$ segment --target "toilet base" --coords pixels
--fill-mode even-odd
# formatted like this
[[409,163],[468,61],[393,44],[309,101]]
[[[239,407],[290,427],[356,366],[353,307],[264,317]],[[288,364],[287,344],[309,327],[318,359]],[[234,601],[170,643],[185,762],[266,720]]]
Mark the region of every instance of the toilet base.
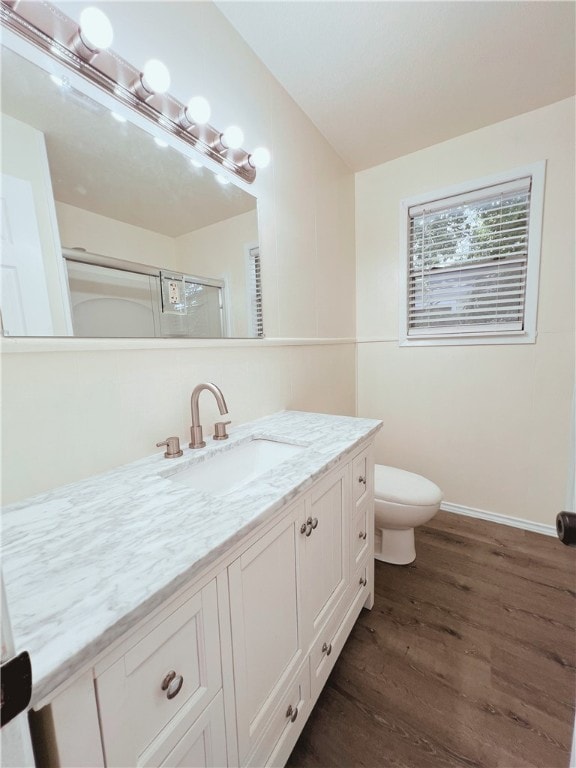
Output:
[[375,559],[392,564],[405,565],[412,563],[416,557],[414,534],[414,528],[407,529],[376,529],[375,534],[375,551],[374,555]]

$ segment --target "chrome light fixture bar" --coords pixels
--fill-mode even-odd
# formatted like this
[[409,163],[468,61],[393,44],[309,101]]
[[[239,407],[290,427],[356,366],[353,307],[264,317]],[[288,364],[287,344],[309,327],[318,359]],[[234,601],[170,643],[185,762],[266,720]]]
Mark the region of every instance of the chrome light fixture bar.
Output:
[[48,2],[31,2],[27,0],[0,0],[0,22],[7,28],[42,50],[53,59],[79,74],[126,106],[135,111],[248,183],[252,183],[256,176],[256,170],[269,164],[270,154],[265,148],[258,148],[251,154],[239,146],[244,137],[234,128],[232,132],[233,141],[229,141],[229,128],[222,133],[207,123],[210,115],[208,102],[197,96],[185,106],[166,92],[169,85],[169,75],[164,65],[154,59],[146,64],[142,73],[107,47],[112,41],[112,31],[103,23],[102,30],[96,37],[88,35],[76,22]]

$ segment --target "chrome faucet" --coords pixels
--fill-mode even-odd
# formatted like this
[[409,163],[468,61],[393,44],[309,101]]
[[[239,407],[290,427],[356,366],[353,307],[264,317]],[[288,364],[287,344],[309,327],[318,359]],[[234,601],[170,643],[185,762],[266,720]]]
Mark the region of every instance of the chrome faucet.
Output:
[[[193,391],[191,397],[191,408],[192,424],[190,429],[191,435],[191,441],[188,447],[195,449],[205,447],[206,443],[203,439],[202,428],[199,417],[199,399],[200,393],[204,390],[208,390],[214,395],[221,415],[228,415],[227,406],[222,392],[214,383],[203,383],[196,386]],[[216,439],[225,439],[228,437],[225,426],[231,422],[217,422],[215,425]]]

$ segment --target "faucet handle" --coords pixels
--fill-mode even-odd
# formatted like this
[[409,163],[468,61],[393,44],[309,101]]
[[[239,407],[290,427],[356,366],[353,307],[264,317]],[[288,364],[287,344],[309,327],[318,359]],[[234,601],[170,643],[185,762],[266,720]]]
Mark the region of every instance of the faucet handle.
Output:
[[156,444],[157,447],[165,446],[168,448],[164,454],[164,458],[176,458],[182,456],[183,452],[180,448],[179,436],[168,437],[165,441]]
[[226,431],[226,426],[232,423],[230,421],[223,422],[216,422],[214,426],[215,432],[213,436],[213,440],[226,440],[229,436]]

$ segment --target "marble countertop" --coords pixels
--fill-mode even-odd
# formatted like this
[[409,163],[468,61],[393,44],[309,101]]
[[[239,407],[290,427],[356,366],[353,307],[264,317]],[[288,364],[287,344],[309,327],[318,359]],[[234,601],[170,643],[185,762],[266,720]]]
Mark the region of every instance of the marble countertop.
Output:
[[[33,671],[33,705],[47,698],[52,691],[143,618],[311,484],[341,458],[379,430],[380,420],[286,411],[231,429],[229,440],[219,443],[209,440],[205,449],[191,450],[186,447],[182,458],[166,460],[161,452],[106,473],[44,493],[4,508],[2,520],[2,570],[16,650],[30,652]],[[218,495],[203,493],[173,481],[167,475],[257,437],[302,445],[303,450],[248,484]]]

